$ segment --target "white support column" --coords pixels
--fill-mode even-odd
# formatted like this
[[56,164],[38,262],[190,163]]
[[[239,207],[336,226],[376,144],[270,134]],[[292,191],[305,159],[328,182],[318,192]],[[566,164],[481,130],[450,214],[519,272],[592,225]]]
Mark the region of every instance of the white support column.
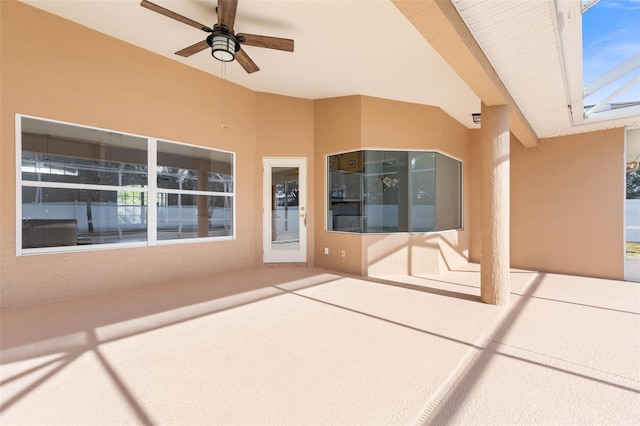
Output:
[[510,295],[510,279],[509,275],[510,263],[510,145],[509,112],[507,105],[487,106],[483,103],[481,109],[482,122],[481,127],[481,183],[482,187],[481,204],[482,234],[481,253],[481,298],[485,303],[497,305],[508,304]]

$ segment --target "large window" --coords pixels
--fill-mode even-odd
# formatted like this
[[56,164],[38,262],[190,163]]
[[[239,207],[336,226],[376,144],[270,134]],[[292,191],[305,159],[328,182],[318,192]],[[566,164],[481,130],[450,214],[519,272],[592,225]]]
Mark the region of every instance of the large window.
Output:
[[462,228],[461,201],[461,162],[436,152],[423,151],[386,151],[364,150],[328,156],[328,205],[327,230],[362,233],[427,232]]
[[17,117],[18,163],[18,237],[18,254],[78,250],[112,246],[154,245],[164,241],[210,238],[233,238],[234,196],[234,153],[227,152],[103,130],[83,127],[22,116]]

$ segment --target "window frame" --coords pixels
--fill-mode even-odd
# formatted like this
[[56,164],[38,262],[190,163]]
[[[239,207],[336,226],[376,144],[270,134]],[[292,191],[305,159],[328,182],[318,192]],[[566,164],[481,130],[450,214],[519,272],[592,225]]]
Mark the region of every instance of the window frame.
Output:
[[[337,233],[363,236],[370,235],[384,235],[405,234],[409,235],[428,234],[437,234],[449,232],[457,232],[464,231],[465,227],[464,202],[465,189],[464,178],[465,161],[458,157],[440,149],[410,148],[383,148],[377,147],[373,148],[363,147],[353,148],[353,149],[329,153],[325,155],[324,162],[324,231]],[[460,227],[451,229],[427,231],[408,231],[386,232],[357,232],[329,229],[328,223],[330,207],[329,184],[330,175],[329,164],[329,157],[347,153],[374,151],[382,152],[386,151],[399,152],[414,152],[437,153],[459,162],[460,164],[460,179],[459,196],[460,204],[459,208],[460,212]],[[364,153],[363,155],[363,168],[364,166]]]
[[[236,190],[236,153],[232,151],[175,141],[168,139],[136,134],[57,120],[24,114],[15,113],[15,151],[16,237],[16,256],[78,252],[160,246],[166,245],[198,243],[207,242],[236,240],[237,209]],[[86,184],[59,182],[39,182],[22,179],[22,122],[23,118],[93,130],[118,134],[145,139],[147,146],[147,187],[142,187]],[[23,237],[22,233],[23,219],[23,191],[24,187],[38,187],[60,189],[76,189],[102,191],[127,191],[145,194],[147,198],[146,241],[106,243],[105,244],[23,248]],[[157,240],[157,222],[158,207],[156,202],[158,194],[157,175],[157,150],[159,141],[168,144],[224,153],[231,155],[231,171],[233,178],[233,187],[231,192],[162,190],[161,192],[178,192],[198,195],[231,197],[232,214],[231,235]]]

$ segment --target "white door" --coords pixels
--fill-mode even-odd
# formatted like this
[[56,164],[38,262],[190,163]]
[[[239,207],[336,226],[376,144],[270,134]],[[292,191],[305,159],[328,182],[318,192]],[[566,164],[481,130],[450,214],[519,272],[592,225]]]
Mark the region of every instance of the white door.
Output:
[[289,262],[306,262],[307,229],[306,184],[306,158],[263,158],[263,234],[264,263]]

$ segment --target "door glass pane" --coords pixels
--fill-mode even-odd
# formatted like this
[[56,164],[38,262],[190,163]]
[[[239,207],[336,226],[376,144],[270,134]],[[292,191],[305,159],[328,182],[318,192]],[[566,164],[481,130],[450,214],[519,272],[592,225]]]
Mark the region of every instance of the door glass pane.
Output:
[[299,167],[271,167],[271,189],[272,198],[271,203],[272,207],[271,218],[271,249],[299,249],[300,245],[299,239],[300,237],[299,233],[300,213],[305,214],[299,210],[298,194],[299,186]]

